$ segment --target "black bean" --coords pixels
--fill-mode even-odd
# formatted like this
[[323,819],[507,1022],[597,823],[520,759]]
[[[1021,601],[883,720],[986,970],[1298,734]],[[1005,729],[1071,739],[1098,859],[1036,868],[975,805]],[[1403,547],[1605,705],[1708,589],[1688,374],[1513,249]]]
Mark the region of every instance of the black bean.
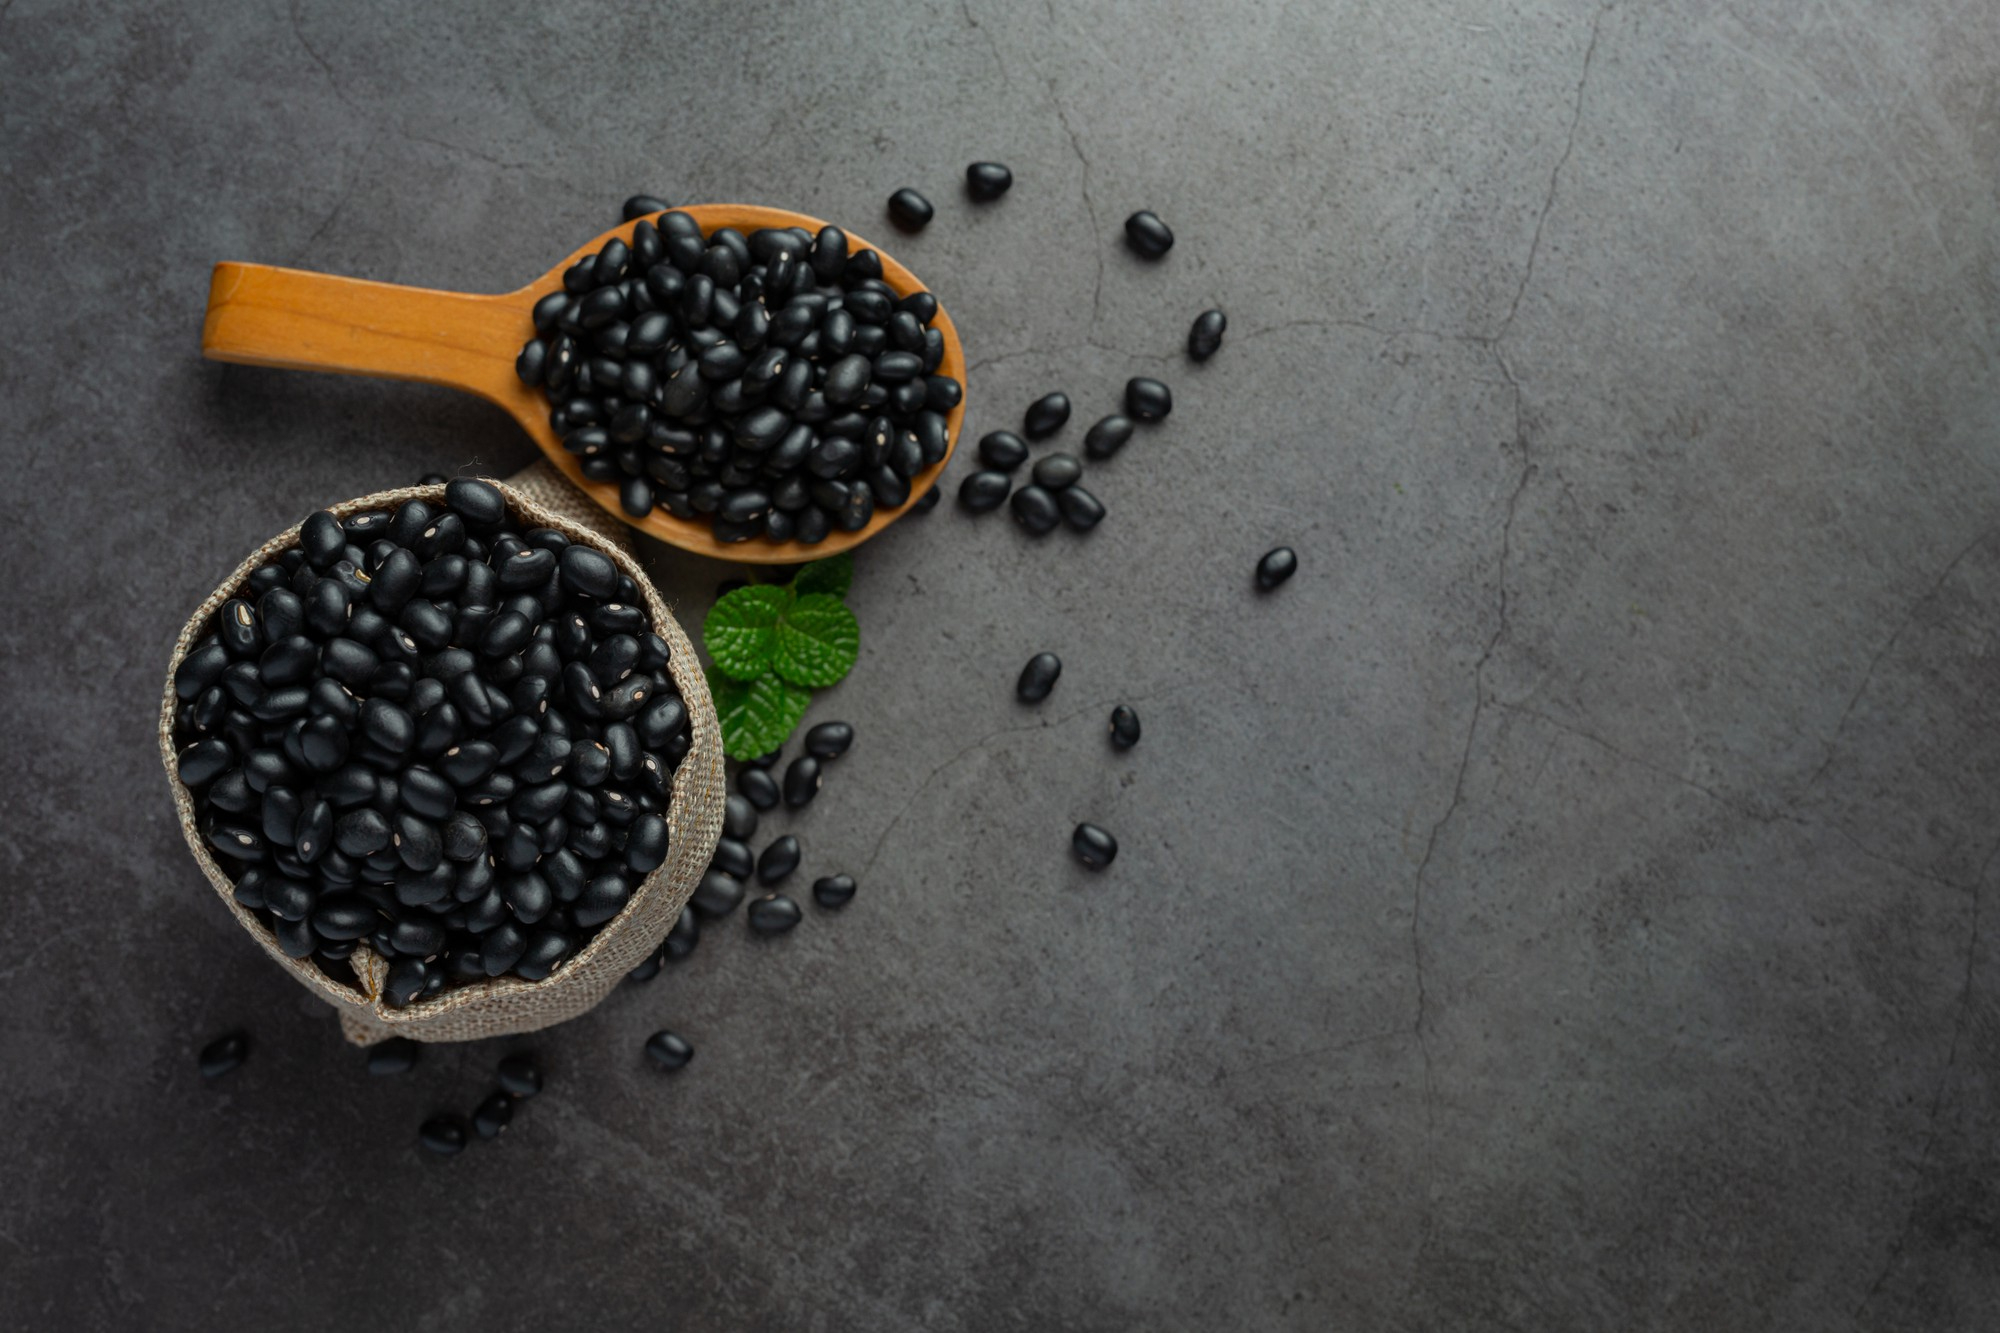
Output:
[[443,1156],[454,1156],[463,1151],[466,1144],[466,1127],[464,1119],[456,1115],[439,1115],[424,1121],[419,1130],[419,1143],[428,1151]]
[[1047,699],[1062,672],[1062,663],[1054,653],[1045,651],[1036,654],[1026,663],[1019,676],[1016,692],[1018,699],[1023,702],[1035,703]]
[[375,1076],[387,1076],[405,1073],[414,1067],[420,1054],[420,1044],[408,1038],[391,1037],[369,1048],[366,1061],[369,1074]]
[[228,1073],[243,1064],[249,1052],[249,1036],[241,1031],[232,1031],[205,1045],[199,1054],[199,1068],[202,1078],[212,1080]]
[[467,527],[476,533],[497,528],[506,519],[506,501],[498,488],[485,481],[462,478],[447,483],[445,501],[449,508],[458,514]]
[[795,758],[787,768],[783,783],[783,793],[787,807],[800,808],[809,804],[819,791],[822,781],[820,760],[811,753]]
[[1032,535],[1041,536],[1052,530],[1060,522],[1060,511],[1054,494],[1039,485],[1027,485],[1015,492],[1010,502],[1014,520]]
[[1105,517],[1105,507],[1094,495],[1079,485],[1072,485],[1056,493],[1057,504],[1065,522],[1075,531],[1090,531]]
[[1220,348],[1227,323],[1223,310],[1211,308],[1197,316],[1190,329],[1188,340],[1188,352],[1191,358],[1197,361],[1206,361]]
[[228,771],[234,762],[234,754],[227,743],[219,739],[205,739],[182,751],[178,759],[178,775],[183,784],[189,787],[198,787],[206,784]]
[[914,189],[906,187],[898,190],[889,197],[887,208],[889,216],[898,228],[907,232],[921,231],[932,219],[935,211],[930,201]]
[[574,909],[574,914],[577,925],[585,928],[603,924],[618,915],[630,898],[632,885],[623,874],[612,873],[596,876],[588,881]]
[[1029,456],[1028,447],[1020,436],[1010,431],[1000,430],[987,433],[979,442],[977,455],[986,468],[1002,472],[1011,472],[1023,464]]
[[[513,969],[525,953],[529,939],[528,932],[510,921],[497,924],[483,934],[481,952],[483,969],[489,977],[499,976]],[[504,902],[504,896],[496,891],[491,896],[495,903]],[[503,1061],[502,1083],[506,1085],[505,1065]]]
[[856,884],[852,877],[843,873],[818,879],[813,886],[813,897],[820,906],[829,909],[841,909],[851,901],[856,891]]
[[705,872],[690,899],[691,906],[704,917],[717,918],[728,915],[740,902],[744,893],[743,881],[718,870],[711,869]]
[[341,852],[354,857],[366,857],[391,845],[393,832],[387,819],[376,809],[364,807],[342,815],[335,821],[334,834],[335,844]]
[[854,352],[836,359],[828,366],[821,390],[829,403],[844,405],[857,401],[871,382],[872,364],[866,356]]
[[1083,470],[1080,461],[1069,453],[1057,452],[1046,455],[1037,461],[1032,471],[1034,483],[1048,491],[1058,491],[1073,484],[1080,479]]
[[958,503],[969,512],[982,513],[995,509],[1006,500],[1013,484],[1006,472],[985,470],[968,474],[960,485]]
[[987,161],[971,163],[966,169],[967,192],[977,202],[990,202],[999,198],[1009,190],[1013,182],[1011,170],[1003,164]]
[[495,1091],[483,1100],[475,1111],[472,1120],[473,1129],[480,1138],[489,1140],[498,1137],[508,1125],[513,1112],[514,1100],[504,1091]]
[[1133,250],[1143,257],[1156,260],[1162,257],[1173,247],[1174,235],[1164,222],[1150,211],[1142,210],[1129,215],[1124,225],[1128,242]]
[[1136,420],[1142,422],[1155,422],[1165,418],[1172,411],[1172,396],[1169,387],[1160,380],[1147,377],[1134,377],[1128,380],[1125,390],[1125,402],[1127,413]]
[[542,338],[529,339],[522,347],[515,362],[516,374],[524,384],[531,386],[541,385],[548,363],[549,341]]
[[1031,404],[1024,416],[1024,430],[1029,439],[1041,439],[1055,433],[1067,422],[1071,411],[1070,401],[1064,393],[1058,391],[1049,393]]
[[312,911],[310,919],[314,932],[323,939],[343,940],[364,938],[374,930],[379,920],[375,906],[364,898],[351,894],[331,894],[319,899]]
[[810,756],[823,760],[837,759],[845,754],[852,744],[854,732],[850,724],[838,721],[829,721],[814,726],[807,731],[804,741],[805,748]]
[[668,825],[659,814],[649,813],[636,818],[628,829],[625,850],[626,863],[629,869],[640,875],[647,875],[664,862],[668,848]]
[[1110,715],[1109,732],[1111,743],[1118,749],[1129,749],[1138,743],[1141,733],[1140,719],[1135,710],[1128,705],[1115,706]]
[[627,199],[622,206],[621,216],[623,221],[630,221],[654,214],[667,212],[672,206],[662,199],[644,194],[637,194]]
[[229,654],[220,643],[211,641],[190,650],[176,669],[175,678],[176,696],[183,700],[192,700],[204,693],[219,681],[230,664]]
[[1102,828],[1090,823],[1078,823],[1072,835],[1072,848],[1077,859],[1090,869],[1101,870],[1110,865],[1115,858],[1118,849],[1116,839]]
[[777,883],[793,872],[798,866],[801,855],[800,844],[795,836],[787,834],[775,840],[767,846],[758,858],[758,879],[762,884],[769,885]]
[[526,1099],[536,1095],[543,1089],[543,1075],[530,1057],[516,1054],[501,1059],[498,1069],[498,1081],[502,1089],[515,1098]]
[[719,838],[711,858],[710,866],[736,879],[748,879],[754,871],[755,862],[753,853],[747,843],[735,837],[726,836]]
[[657,1067],[666,1071],[677,1071],[685,1067],[693,1058],[694,1050],[686,1040],[672,1031],[662,1030],[653,1034],[645,1043],[645,1052]]
[[1263,591],[1273,590],[1291,578],[1297,569],[1297,558],[1293,549],[1287,546],[1280,546],[1266,553],[1258,562],[1255,573],[1255,581],[1258,588]]
[[752,901],[747,912],[748,924],[754,933],[766,937],[786,933],[800,923],[802,912],[794,900],[784,894],[771,894]]
[[1126,416],[1114,414],[1102,418],[1090,427],[1085,436],[1084,445],[1086,454],[1093,459],[1102,459],[1111,457],[1124,447],[1134,433],[1134,421]]

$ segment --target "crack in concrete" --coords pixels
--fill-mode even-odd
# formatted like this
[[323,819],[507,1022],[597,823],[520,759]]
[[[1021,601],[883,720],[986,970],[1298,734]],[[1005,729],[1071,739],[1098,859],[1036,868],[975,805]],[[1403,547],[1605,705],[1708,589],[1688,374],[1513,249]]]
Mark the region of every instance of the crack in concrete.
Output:
[[1853,1320],[1857,1328],[1866,1309],[1887,1283],[1904,1251],[1915,1225],[1923,1188],[1923,1178],[1938,1137],[1938,1124],[1951,1072],[1956,1063],[1971,1009],[1979,940],[1984,884],[1995,856],[2000,856],[1999,847],[1985,859],[1973,887],[1973,898],[1963,982],[1946,1062],[1940,1071],[1927,1116],[1924,1144],[1913,1171],[1914,1182],[1910,1207],[1901,1228],[1892,1242],[1883,1266],[1854,1309]]
[[1999,525],[1984,530],[1954,556],[1936,578],[1911,604],[1888,638],[1872,657],[1859,684],[1848,701],[1826,743],[1827,755],[1801,789],[1798,798],[1802,800],[1825,773],[1837,755],[1838,740],[1858,703],[1869,687],[1880,665],[1921,611],[1940,591],[1961,563],[2000,532]]
[[1045,356],[1050,357],[1068,355],[1088,350],[1094,350],[1134,360],[1165,364],[1176,359],[1170,354],[1141,352],[1092,340],[1077,343],[1023,348],[991,355],[968,363],[967,373],[995,364],[1031,356]]
[[361,112],[359,108],[344,91],[330,64],[305,35],[300,15],[301,5],[295,2],[287,12],[295,36],[301,46],[324,74],[335,97],[352,111]]
[[1351,328],[1384,338],[1417,336],[1446,341],[1456,341],[1491,349],[1496,339],[1485,335],[1442,332],[1417,327],[1399,328],[1384,328],[1363,320],[1321,317],[1291,320],[1246,331],[1232,339],[1238,343],[1250,341],[1272,334],[1304,328]]
[[1542,207],[1537,218],[1522,276],[1507,314],[1491,338],[1496,344],[1511,328],[1534,273],[1545,226],[1557,198],[1561,173],[1572,155],[1583,113],[1586,90],[1599,41],[1603,18],[1616,6],[1606,3],[1593,16],[1591,31],[1574,97],[1573,112],[1564,148],[1552,171]]
[[354,165],[349,170],[349,178],[330,211],[287,261],[291,265],[298,264],[329,229],[360,186],[366,174],[362,169],[380,139],[379,134],[370,138],[356,155]]
[[1513,390],[1515,431],[1513,443],[1522,455],[1520,475],[1508,499],[1500,536],[1500,552],[1497,569],[1498,601],[1495,627],[1473,669],[1474,702],[1446,809],[1433,824],[1412,881],[1410,939],[1417,994],[1416,1014],[1411,1030],[1417,1041],[1423,1068],[1425,1124],[1423,1150],[1425,1184],[1424,1211],[1411,1284],[1433,1237],[1433,1190],[1435,1179],[1435,1088],[1434,1065],[1426,1031],[1429,997],[1422,938],[1423,892],[1428,870],[1443,830],[1463,804],[1465,781],[1487,699],[1483,674],[1509,629],[1507,575],[1519,502],[1536,470],[1528,449],[1522,389],[1497,345],[1491,349],[1501,373]]
[[[1057,95],[1054,76],[1050,76],[1045,81],[1048,99],[1082,168],[1080,191],[1091,225],[1093,244],[1091,248],[1095,261],[1095,280],[1093,292],[1092,314],[1089,332],[1093,338],[1100,321],[1105,272],[1104,250],[1107,242],[1101,231],[1099,219],[1090,187],[1092,166],[1066,108]],[[1052,29],[1058,22],[1053,0],[1044,0]]]

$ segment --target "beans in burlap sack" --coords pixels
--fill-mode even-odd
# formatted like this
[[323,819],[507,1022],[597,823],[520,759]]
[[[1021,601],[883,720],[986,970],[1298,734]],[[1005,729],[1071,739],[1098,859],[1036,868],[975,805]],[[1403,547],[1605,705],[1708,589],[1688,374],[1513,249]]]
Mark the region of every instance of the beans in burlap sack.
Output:
[[[634,556],[628,530],[580,494],[548,463],[542,462],[498,485],[515,516],[527,526],[546,526],[602,551],[638,585],[652,626],[670,646],[669,673],[689,712],[693,745],[675,770],[667,813],[668,857],[636,890],[623,910],[545,981],[533,982],[511,976],[461,983],[398,1010],[381,998],[389,965],[362,943],[347,962],[355,974],[351,981],[328,975],[313,957],[287,958],[263,920],[233,899],[233,884],[214,859],[197,825],[193,796],[178,779],[173,727],[177,701],[173,676],[189,649],[212,629],[217,610],[244,589],[253,571],[299,543],[297,524],[255,550],[193,613],[178,638],[168,668],[159,725],[159,741],[182,831],[195,860],[227,910],[276,963],[337,1010],[347,1039],[363,1046],[396,1035],[428,1042],[465,1041],[537,1030],[570,1019],[593,1007],[661,944],[702,876],[717,840],[726,797],[721,736],[712,700],[692,646]],[[329,507],[338,518],[373,509],[389,510],[411,498],[442,505],[444,487],[431,484],[377,493]]]

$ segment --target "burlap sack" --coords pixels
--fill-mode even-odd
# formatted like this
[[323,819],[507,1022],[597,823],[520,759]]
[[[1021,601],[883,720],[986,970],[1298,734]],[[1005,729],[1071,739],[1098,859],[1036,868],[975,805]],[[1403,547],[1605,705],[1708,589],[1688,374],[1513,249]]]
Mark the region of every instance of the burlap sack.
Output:
[[[177,700],[172,676],[190,647],[210,631],[216,610],[244,587],[253,571],[298,543],[299,526],[289,528],[252,553],[193,614],[180,633],[169,664],[159,724],[159,741],[183,835],[194,857],[225,906],[265,952],[315,994],[337,1008],[347,1039],[364,1046],[394,1035],[429,1042],[464,1041],[541,1029],[577,1016],[601,1001],[629,971],[660,947],[710,861],[720,828],[726,795],[722,746],[716,714],[693,648],[633,555],[628,528],[603,513],[547,463],[541,463],[499,485],[523,526],[547,526],[603,551],[640,587],[650,620],[671,649],[670,674],[686,705],[692,724],[692,746],[674,774],[668,812],[668,858],[636,891],[622,912],[547,979],[535,983],[511,976],[457,985],[398,1011],[380,999],[388,965],[362,944],[348,961],[356,980],[352,984],[326,974],[314,959],[288,959],[258,915],[234,902],[231,882],[213,857],[197,826],[192,796],[178,778],[173,729]],[[330,507],[337,517],[372,509],[390,510],[409,498],[441,503],[444,487],[434,485],[384,491]]]

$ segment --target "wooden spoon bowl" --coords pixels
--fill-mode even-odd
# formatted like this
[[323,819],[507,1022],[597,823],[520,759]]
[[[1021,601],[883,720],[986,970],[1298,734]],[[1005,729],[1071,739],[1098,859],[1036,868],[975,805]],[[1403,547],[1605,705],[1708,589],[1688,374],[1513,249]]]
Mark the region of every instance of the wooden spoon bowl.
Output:
[[[892,509],[878,507],[870,523],[855,532],[834,531],[816,545],[755,539],[731,544],[716,539],[706,515],[685,521],[656,508],[641,520],[626,515],[614,483],[589,481],[549,424],[550,403],[541,389],[524,385],[513,368],[519,349],[534,333],[531,310],[537,300],[560,287],[564,270],[616,237],[630,242],[636,219],[597,236],[526,286],[509,293],[489,295],[428,290],[272,266],[227,262],[215,265],[203,335],[203,355],[223,362],[381,377],[442,385],[479,395],[510,413],[562,473],[606,511],[639,530],[683,550],[728,561],[777,564],[805,562],[851,549],[905,513],[936,484],[958,441],[965,410],[964,394],[947,415],[948,446],[945,458],[915,475],[907,502]],[[744,231],[798,226],[816,234],[826,223],[793,211],[724,203],[683,208],[707,233],[728,226]],[[885,280],[900,296],[926,289],[913,273],[888,253],[849,232],[850,250],[876,249]],[[943,333],[944,351],[937,373],[965,383],[965,358],[954,324],[941,306],[931,325]]]

